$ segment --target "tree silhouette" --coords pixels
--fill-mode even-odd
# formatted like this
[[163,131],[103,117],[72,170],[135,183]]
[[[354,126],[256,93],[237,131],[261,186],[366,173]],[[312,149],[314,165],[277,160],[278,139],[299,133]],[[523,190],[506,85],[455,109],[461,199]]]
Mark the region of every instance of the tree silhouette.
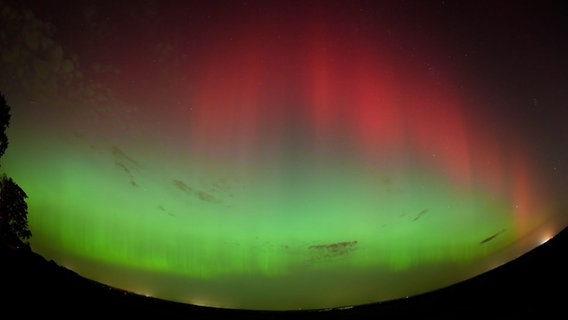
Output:
[[8,146],[8,139],[6,133],[6,131],[9,126],[11,118],[10,110],[10,106],[8,105],[4,96],[1,92],[0,95],[0,130],[1,128],[0,137],[0,158],[3,156]]
[[4,174],[0,179],[0,234],[3,243],[16,248],[23,247],[29,247],[29,240],[32,234],[28,227],[27,215],[28,211],[28,207],[26,201],[27,195],[12,179]]
[[[15,248],[25,248],[29,249],[29,240],[32,234],[28,227],[27,214],[28,216],[28,207],[26,202],[27,194],[9,177],[4,173],[0,178],[0,243]],[[0,158],[5,152],[8,145],[8,139],[6,134],[6,130],[9,126],[11,117],[10,112],[10,107],[7,103],[2,93],[0,93],[0,127],[2,131],[0,133]]]

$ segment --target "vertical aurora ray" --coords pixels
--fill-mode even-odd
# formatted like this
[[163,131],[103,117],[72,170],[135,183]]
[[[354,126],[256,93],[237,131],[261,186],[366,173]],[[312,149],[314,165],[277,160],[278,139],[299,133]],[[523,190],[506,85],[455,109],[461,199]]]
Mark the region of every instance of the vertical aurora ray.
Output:
[[[54,124],[41,122],[43,116],[14,109],[13,140],[2,165],[29,194],[33,249],[96,280],[138,292],[176,301],[232,308],[263,309],[324,308],[389,300],[440,288],[483,272],[523,252],[515,245],[557,214],[538,174],[536,158],[521,129],[503,119],[490,121],[452,74],[434,45],[426,45],[407,33],[391,35],[387,19],[366,29],[357,23],[367,17],[353,7],[338,12],[311,7],[304,10],[293,6],[284,10],[270,9],[254,20],[246,9],[242,16],[220,13],[209,20],[196,19],[177,37],[159,40],[160,55],[175,47],[192,59],[139,69],[163,58],[149,49],[129,60],[130,46],[100,54],[123,70],[109,74],[93,72],[102,85],[82,85],[85,93],[71,100],[66,96],[41,101]],[[104,99],[93,99],[94,88],[115,94]],[[416,41],[416,50],[412,56],[399,48]],[[131,47],[144,48],[145,39],[135,39]],[[10,104],[31,107],[23,98]]]

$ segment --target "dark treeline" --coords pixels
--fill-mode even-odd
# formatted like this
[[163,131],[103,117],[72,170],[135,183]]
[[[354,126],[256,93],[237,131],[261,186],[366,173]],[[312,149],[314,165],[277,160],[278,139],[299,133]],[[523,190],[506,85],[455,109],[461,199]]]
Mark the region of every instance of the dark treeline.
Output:
[[[20,249],[30,249],[29,243],[32,233],[29,229],[28,224],[28,207],[26,202],[27,196],[24,190],[17,185],[5,172],[0,177],[0,245]],[[8,148],[9,142],[6,132],[10,124],[11,116],[11,108],[5,98],[4,94],[0,92],[0,160]]]

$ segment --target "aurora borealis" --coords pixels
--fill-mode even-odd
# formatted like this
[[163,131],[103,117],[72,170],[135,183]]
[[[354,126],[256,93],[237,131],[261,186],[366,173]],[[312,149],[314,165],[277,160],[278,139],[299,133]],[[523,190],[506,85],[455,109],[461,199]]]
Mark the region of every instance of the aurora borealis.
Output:
[[397,299],[449,286],[512,260],[563,229],[568,218],[563,194],[567,189],[566,120],[568,65],[561,59],[568,48],[549,32],[561,22],[552,9],[527,8],[523,1],[486,10],[485,6],[434,2],[410,5],[402,2],[345,1],[235,2],[123,2],[111,5],[96,1],[77,4],[63,1],[60,9],[35,1],[0,1],[0,87],[12,109],[8,148],[1,166],[27,193],[33,250],[93,280],[142,294],[180,302],[224,308],[274,310],[331,308]]

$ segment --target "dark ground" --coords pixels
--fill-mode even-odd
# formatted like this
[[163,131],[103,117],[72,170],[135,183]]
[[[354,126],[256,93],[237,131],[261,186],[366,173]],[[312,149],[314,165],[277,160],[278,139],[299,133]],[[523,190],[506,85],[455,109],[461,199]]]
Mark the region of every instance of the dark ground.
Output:
[[568,244],[568,231],[566,229],[548,242],[513,261],[477,277],[438,291],[402,300],[356,307],[347,310],[278,312],[224,310],[193,306],[134,295],[88,280],[32,252],[26,251],[15,251],[2,248],[0,254],[0,304],[1,314],[9,314],[10,318],[34,316],[44,316],[62,318],[103,317],[158,317],[162,319],[391,319],[423,318],[448,319],[479,318],[492,319],[496,318],[509,319],[516,317],[539,319],[551,318],[566,318],[568,314],[568,274],[568,263],[566,259]]

